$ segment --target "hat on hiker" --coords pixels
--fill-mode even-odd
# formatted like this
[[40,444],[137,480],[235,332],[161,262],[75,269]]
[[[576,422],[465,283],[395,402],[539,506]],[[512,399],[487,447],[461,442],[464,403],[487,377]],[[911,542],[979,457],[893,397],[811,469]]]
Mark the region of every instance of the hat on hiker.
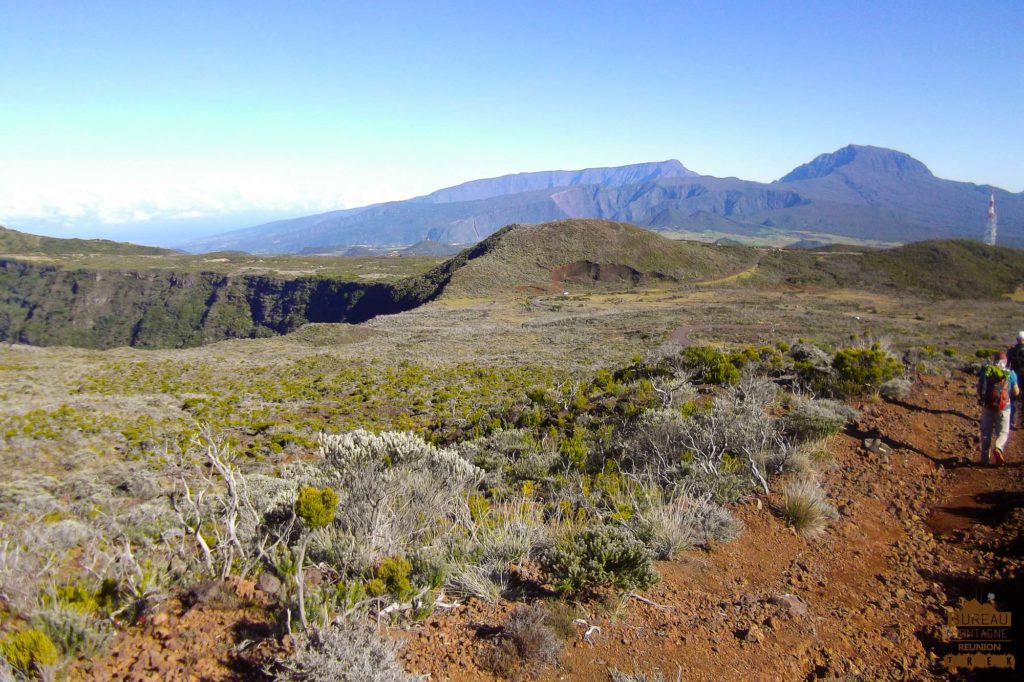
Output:
[[994,353],[993,358],[996,362],[1007,362],[1007,355],[1005,351],[998,351]]
[[1019,331],[1017,334],[1017,340],[1020,341],[1024,341],[1024,331]]

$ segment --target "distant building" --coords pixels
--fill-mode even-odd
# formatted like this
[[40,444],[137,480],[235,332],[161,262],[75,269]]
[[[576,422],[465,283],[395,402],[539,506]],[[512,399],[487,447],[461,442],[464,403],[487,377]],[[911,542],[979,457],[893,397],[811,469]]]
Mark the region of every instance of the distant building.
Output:
[[995,246],[997,237],[997,216],[995,206],[994,190],[990,195],[990,200],[987,218],[986,229],[985,242],[990,245]]

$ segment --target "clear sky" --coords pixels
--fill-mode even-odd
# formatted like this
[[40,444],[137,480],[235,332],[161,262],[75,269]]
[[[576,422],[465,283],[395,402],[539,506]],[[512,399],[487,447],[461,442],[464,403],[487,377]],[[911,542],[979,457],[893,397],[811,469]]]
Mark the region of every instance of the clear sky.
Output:
[[167,243],[200,232],[247,226],[263,219],[405,198],[471,179],[532,170],[567,169],[677,158],[697,173],[769,181],[817,155],[853,143],[891,147],[913,155],[942,177],[1024,190],[1024,1],[800,2],[414,2],[188,2],[0,0],[0,225],[62,236],[112,236]]

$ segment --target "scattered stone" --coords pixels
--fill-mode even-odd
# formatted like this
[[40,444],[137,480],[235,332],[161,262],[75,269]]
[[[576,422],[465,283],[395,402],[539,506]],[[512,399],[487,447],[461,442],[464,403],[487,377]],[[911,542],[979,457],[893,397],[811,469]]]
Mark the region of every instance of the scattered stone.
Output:
[[260,575],[257,582],[257,588],[265,593],[276,597],[281,594],[282,586],[281,580],[271,572],[265,570]]
[[805,362],[809,364],[816,369],[825,370],[831,370],[832,358],[827,352],[811,344],[801,343],[797,343],[792,346],[789,354],[795,360]]
[[880,438],[868,438],[863,440],[863,447],[870,452],[879,455],[887,457],[892,452],[892,448],[884,443]]
[[748,642],[757,644],[763,642],[765,638],[765,635],[761,627],[755,624],[750,626],[744,635],[744,640]]
[[808,608],[805,602],[795,595],[785,593],[772,596],[768,601],[772,604],[785,608],[791,615],[802,617],[808,615]]
[[224,582],[217,580],[208,580],[198,584],[191,589],[186,596],[186,602],[193,606],[197,604],[210,604],[219,598],[222,594],[224,586]]
[[325,578],[323,573],[317,567],[306,567],[303,572],[307,587],[313,588],[317,588],[323,583]]

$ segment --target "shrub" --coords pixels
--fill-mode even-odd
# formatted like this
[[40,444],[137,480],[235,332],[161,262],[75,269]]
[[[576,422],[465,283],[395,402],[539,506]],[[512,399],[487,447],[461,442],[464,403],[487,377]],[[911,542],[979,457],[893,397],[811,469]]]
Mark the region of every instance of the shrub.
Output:
[[36,674],[42,674],[45,669],[55,664],[58,659],[58,652],[56,647],[46,634],[37,629],[31,628],[7,634],[0,642],[0,655],[17,671],[23,675],[30,677]]
[[445,580],[445,589],[456,596],[476,598],[489,603],[496,603],[502,596],[508,588],[511,577],[506,565],[496,565],[490,562],[485,562],[480,564],[468,563],[460,563],[450,567]]
[[609,526],[587,528],[575,534],[541,554],[540,563],[543,574],[559,591],[577,593],[608,587],[623,591],[637,588],[642,589],[657,583],[658,577],[651,564],[650,556],[643,544],[624,528]]
[[697,380],[711,384],[721,384],[732,385],[739,381],[740,375],[739,369],[745,364],[745,358],[737,354],[732,354],[710,346],[689,346],[682,353],[682,368],[695,372]]
[[412,682],[419,679],[406,672],[396,658],[397,645],[376,635],[371,628],[361,623],[343,621],[321,629],[312,628],[296,635],[294,639],[294,649],[288,658],[277,661],[275,680],[282,682]]
[[388,593],[400,599],[404,598],[410,595],[412,591],[409,575],[412,569],[411,563],[405,558],[401,556],[393,556],[385,559],[381,562],[377,570],[377,578],[382,582]]
[[534,674],[543,666],[556,663],[563,644],[547,622],[548,613],[541,604],[516,609],[504,624],[501,635],[493,648],[484,653],[482,663],[486,669],[503,676],[510,676],[516,673]]
[[[214,436],[211,430],[204,429],[192,445],[199,451],[192,450],[186,455],[193,460],[193,466],[181,466],[170,496],[170,502],[180,527],[193,541],[197,551],[195,556],[202,559],[206,573],[224,578],[233,573],[245,577],[262,563],[265,548],[278,542],[289,529],[295,498],[295,483],[263,476],[244,475],[239,468],[236,453],[225,440]],[[282,523],[267,523],[272,517]]]
[[883,383],[903,373],[904,368],[901,362],[881,349],[876,344],[870,348],[849,348],[838,351],[833,358],[832,366],[836,370],[839,381],[846,385],[841,387],[845,393],[857,393],[866,390],[879,390]]
[[338,501],[338,496],[330,487],[319,489],[309,485],[300,489],[295,504],[295,513],[309,529],[317,529],[327,526],[334,518],[335,511]]
[[451,592],[494,602],[507,590],[512,578],[510,565],[527,559],[545,535],[543,510],[539,504],[525,496],[517,496],[488,508],[485,513],[474,515],[468,503],[460,512],[461,522],[469,536],[446,578],[446,586]]
[[321,435],[320,460],[312,464],[296,463],[285,473],[308,485],[329,486],[339,493],[339,501],[333,524],[317,535],[315,547],[333,563],[359,571],[368,571],[385,557],[409,554],[450,530],[453,517],[469,491],[483,478],[484,472],[464,459],[456,451],[434,447],[415,434],[398,432],[373,433],[359,430],[339,435]]
[[712,501],[709,494],[701,498],[681,493],[664,503],[657,499],[645,509],[638,510],[632,519],[631,526],[636,535],[647,547],[654,559],[670,560],[686,549],[707,545],[710,541],[725,542],[734,539],[741,531],[742,525],[728,510]]
[[678,408],[694,400],[699,396],[697,390],[689,380],[685,377],[671,376],[673,377],[657,377],[652,380],[653,389],[667,407],[674,407]]
[[646,473],[661,481],[672,480],[680,475],[682,462],[680,456],[683,449],[683,440],[687,425],[687,421],[678,409],[664,408],[646,411],[636,420],[623,444],[622,465],[631,471]]
[[815,479],[806,477],[790,484],[785,488],[779,510],[784,519],[794,527],[798,532],[806,537],[813,537],[823,532],[829,523],[837,517],[836,509],[828,502],[822,489]]
[[566,641],[574,638],[576,634],[576,621],[580,615],[579,607],[562,600],[552,600],[545,604],[546,615],[545,622],[561,640]]
[[715,500],[721,503],[732,502],[753,485],[764,487],[764,464],[773,452],[783,449],[784,443],[777,421],[771,414],[779,390],[770,380],[748,376],[719,395],[708,405],[683,411],[666,408],[644,412],[620,444],[622,469],[663,486],[670,486],[685,480],[688,491],[699,495],[713,491]]
[[101,651],[113,635],[108,621],[101,620],[88,613],[58,605],[53,605],[35,616],[34,621],[42,632],[67,656],[73,658],[84,657],[88,658]]
[[892,401],[902,401],[907,399],[912,392],[912,382],[907,377],[897,377],[882,384],[880,388],[880,393],[883,398]]
[[[460,454],[464,458],[492,475],[488,479],[488,484],[501,482],[503,472],[507,472],[515,479],[536,479],[546,475],[557,456],[555,453],[541,453],[540,445],[529,431],[525,429],[497,430],[483,438],[460,443],[456,446]],[[540,424],[541,419],[538,415],[535,426]]]
[[782,421],[783,431],[790,437],[799,442],[808,442],[826,438],[840,433],[848,422],[855,421],[858,417],[856,411],[833,400],[806,400],[799,403]]

